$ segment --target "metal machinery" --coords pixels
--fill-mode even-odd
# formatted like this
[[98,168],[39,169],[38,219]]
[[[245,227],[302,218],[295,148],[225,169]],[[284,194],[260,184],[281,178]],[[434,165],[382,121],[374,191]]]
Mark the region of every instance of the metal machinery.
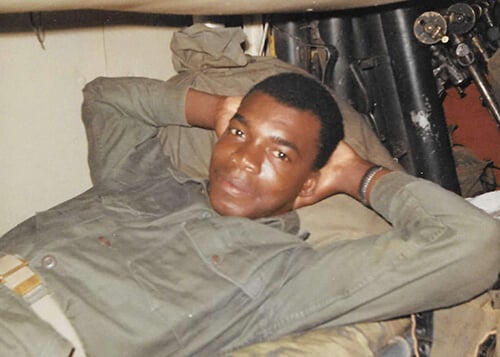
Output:
[[490,111],[494,120],[500,126],[500,112],[487,78],[487,61],[499,46],[500,33],[495,21],[493,0],[466,2],[436,1],[432,3],[412,2],[359,10],[317,14],[285,15],[275,15],[270,18],[273,42],[271,47],[279,58],[299,66],[314,74],[330,87],[353,104],[356,109],[361,112],[393,156],[412,174],[429,179],[455,192],[460,192],[446,124],[442,106],[442,100],[446,89],[453,86],[460,91],[473,81],[478,85],[484,103]]
[[[364,117],[395,159],[410,173],[433,181],[448,189],[460,193],[460,189],[442,104],[447,88],[454,87],[460,92],[473,81],[478,87],[483,103],[489,110],[493,119],[500,129],[500,110],[487,78],[488,60],[500,45],[500,31],[496,24],[494,13],[495,0],[466,2],[436,1],[432,3],[410,2],[369,9],[322,14],[272,16],[269,20],[272,28],[271,51],[281,59],[299,66],[315,75],[351,103]],[[416,347],[420,357],[429,356],[432,344],[433,328],[432,311],[415,315],[414,335],[418,338]]]

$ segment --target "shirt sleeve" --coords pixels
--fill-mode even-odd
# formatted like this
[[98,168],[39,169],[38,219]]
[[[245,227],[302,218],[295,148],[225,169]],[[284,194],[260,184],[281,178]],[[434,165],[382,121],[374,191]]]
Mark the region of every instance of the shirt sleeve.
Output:
[[186,94],[189,87],[185,84],[176,84],[159,80],[136,77],[114,78],[105,78],[101,77],[87,84],[83,90],[84,100],[82,107],[82,117],[86,130],[89,148],[88,159],[92,181],[95,184],[110,176],[113,171],[141,144],[157,135],[159,127],[171,125],[187,126],[184,107]]
[[372,207],[393,225],[392,230],[383,234],[350,241],[342,241],[319,249],[309,259],[294,262],[297,266],[297,273],[286,282],[267,312],[269,330],[279,334],[320,324],[343,325],[363,321],[381,320],[456,304],[471,298],[492,286],[500,269],[500,223],[458,196],[426,180],[418,179],[401,172],[394,172],[384,176],[376,183],[371,194]]

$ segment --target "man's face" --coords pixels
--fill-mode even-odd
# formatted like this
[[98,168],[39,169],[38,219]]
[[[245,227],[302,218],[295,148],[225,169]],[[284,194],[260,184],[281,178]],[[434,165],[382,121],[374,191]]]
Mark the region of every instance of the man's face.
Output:
[[308,195],[313,191],[319,174],[312,169],[317,153],[317,143],[319,139],[320,121],[312,112],[298,110],[282,104],[270,96],[257,91],[244,99],[236,115],[231,120],[227,129],[214,147],[210,167],[210,183],[209,196],[212,207],[220,214],[253,218],[272,216],[282,214],[292,209],[295,199],[300,195]]

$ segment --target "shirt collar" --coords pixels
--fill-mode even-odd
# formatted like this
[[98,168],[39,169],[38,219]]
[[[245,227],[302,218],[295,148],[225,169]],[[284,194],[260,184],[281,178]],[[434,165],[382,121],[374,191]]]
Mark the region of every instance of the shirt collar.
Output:
[[285,232],[296,235],[300,232],[300,220],[298,215],[295,211],[291,211],[279,216],[257,218],[255,221]]

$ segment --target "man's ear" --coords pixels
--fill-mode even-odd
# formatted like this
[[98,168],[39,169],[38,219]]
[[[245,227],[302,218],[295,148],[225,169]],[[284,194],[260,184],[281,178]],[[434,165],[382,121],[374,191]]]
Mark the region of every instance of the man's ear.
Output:
[[294,209],[295,209],[315,203],[321,199],[319,196],[320,190],[320,183],[321,171],[316,171],[311,173],[304,183],[300,191],[295,200],[293,205]]
[[314,195],[319,181],[320,176],[320,172],[318,171],[313,171],[309,176],[304,183],[299,193],[298,198],[310,197]]

